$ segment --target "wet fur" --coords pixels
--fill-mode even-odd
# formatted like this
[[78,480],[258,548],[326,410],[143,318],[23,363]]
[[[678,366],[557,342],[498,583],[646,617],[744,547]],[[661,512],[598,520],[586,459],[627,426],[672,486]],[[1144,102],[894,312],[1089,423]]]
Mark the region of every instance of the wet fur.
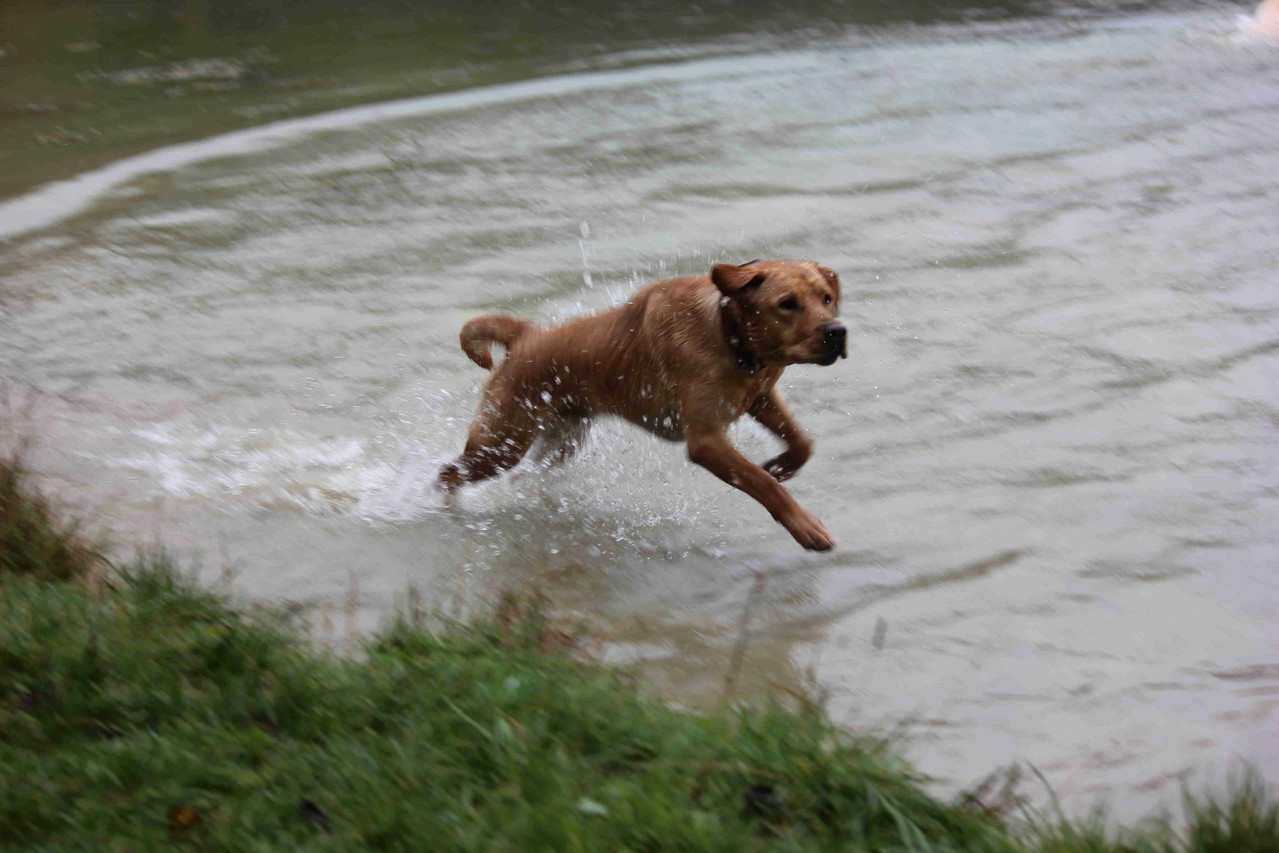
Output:
[[[438,484],[450,493],[465,483],[490,478],[516,465],[536,442],[538,456],[563,461],[576,452],[594,416],[619,416],[665,439],[686,442],[690,460],[758,500],[806,549],[827,550],[835,544],[822,522],[798,504],[781,483],[795,474],[810,457],[812,445],[774,388],[785,367],[799,363],[830,364],[844,353],[844,327],[836,322],[840,294],[837,274],[813,262],[787,259],[715,266],[709,276],[669,279],[649,285],[619,307],[546,329],[504,314],[470,320],[461,331],[461,348],[481,367],[492,368],[491,343],[507,348],[507,357],[492,370],[462,455],[440,472]],[[785,442],[785,452],[760,466],[748,461],[727,439],[728,426],[747,413]]]

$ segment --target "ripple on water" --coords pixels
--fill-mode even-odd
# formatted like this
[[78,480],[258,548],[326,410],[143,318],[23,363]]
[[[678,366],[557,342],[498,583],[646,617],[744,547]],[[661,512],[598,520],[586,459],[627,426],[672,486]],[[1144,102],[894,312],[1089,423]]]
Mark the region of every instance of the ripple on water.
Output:
[[[11,238],[76,214],[73,226],[3,243],[5,322],[0,358],[10,382],[44,395],[33,417],[51,447],[43,469],[88,495],[107,497],[123,525],[201,552],[221,541],[244,589],[265,597],[340,597],[356,577],[370,626],[412,587],[451,613],[508,585],[540,585],[566,612],[589,615],[621,654],[682,695],[719,696],[731,668],[739,691],[819,683],[842,718],[868,725],[910,719],[924,769],[960,784],[1012,759],[1034,761],[1073,808],[1104,787],[1125,792],[1134,811],[1186,769],[1249,754],[1279,769],[1263,738],[1273,720],[1277,533],[1274,379],[1279,180],[1272,48],[1238,40],[1206,15],[1130,18],[1003,33],[978,29],[825,41],[808,50],[575,75],[316,116],[152,152],[0,207],[0,232]],[[456,331],[473,314],[501,309],[548,321],[617,302],[647,280],[765,255],[814,256],[842,272],[852,359],[787,374],[784,391],[818,446],[793,488],[841,542],[832,555],[804,556],[760,508],[687,463],[681,448],[603,423],[576,462],[559,471],[523,469],[444,506],[431,481],[461,446],[482,376],[457,350]],[[733,435],[752,459],[773,453],[773,440],[747,425]]]

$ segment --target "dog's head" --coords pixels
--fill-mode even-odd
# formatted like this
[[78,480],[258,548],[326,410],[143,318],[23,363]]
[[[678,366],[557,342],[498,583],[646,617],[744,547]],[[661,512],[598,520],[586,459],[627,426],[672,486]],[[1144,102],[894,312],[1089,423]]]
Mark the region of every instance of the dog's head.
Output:
[[712,268],[711,279],[726,300],[726,309],[733,312],[746,346],[762,365],[779,366],[801,363],[832,364],[840,357],[847,357],[845,326],[836,320],[840,302],[840,282],[835,272],[812,261],[783,259],[752,261],[741,265],[717,264]]

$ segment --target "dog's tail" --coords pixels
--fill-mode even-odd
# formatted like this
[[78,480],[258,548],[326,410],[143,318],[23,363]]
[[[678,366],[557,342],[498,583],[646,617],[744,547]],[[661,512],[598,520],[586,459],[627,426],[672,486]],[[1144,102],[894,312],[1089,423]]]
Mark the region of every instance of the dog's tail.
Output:
[[469,321],[462,328],[460,335],[461,348],[471,360],[484,369],[492,369],[493,359],[490,350],[491,344],[498,343],[509,350],[514,342],[533,327],[532,323],[514,317],[503,315],[486,315]]

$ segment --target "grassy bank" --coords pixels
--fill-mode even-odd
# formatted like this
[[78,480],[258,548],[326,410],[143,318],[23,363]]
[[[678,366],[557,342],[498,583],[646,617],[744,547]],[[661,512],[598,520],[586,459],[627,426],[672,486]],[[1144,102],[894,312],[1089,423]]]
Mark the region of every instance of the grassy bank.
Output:
[[179,844],[208,849],[598,850],[1225,851],[1244,853],[1279,850],[1279,811],[1257,784],[1232,791],[1222,804],[1199,801],[1186,828],[1163,822],[1118,839],[1058,821],[1014,825],[976,803],[947,803],[930,796],[881,744],[851,737],[816,712],[757,707],[694,715],[639,696],[624,674],[575,659],[535,607],[506,606],[487,623],[436,634],[401,624],[370,643],[358,661],[319,655],[293,633],[282,614],[232,603],[188,582],[163,558],[142,558],[107,571],[78,533],[27,488],[16,465],[0,464],[0,848],[145,850]]

